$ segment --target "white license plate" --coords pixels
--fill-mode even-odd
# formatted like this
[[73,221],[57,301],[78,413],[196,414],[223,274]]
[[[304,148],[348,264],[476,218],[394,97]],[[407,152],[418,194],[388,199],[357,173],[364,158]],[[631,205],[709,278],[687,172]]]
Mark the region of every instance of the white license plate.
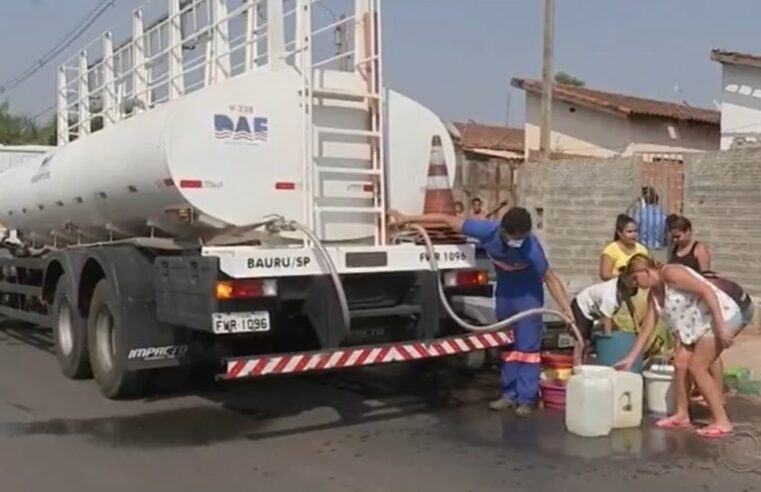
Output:
[[575,340],[571,335],[567,334],[559,334],[558,339],[558,347],[560,348],[564,348],[573,347],[575,344]]
[[212,323],[214,334],[231,334],[242,333],[265,332],[271,329],[269,312],[265,311],[259,312],[221,313],[212,313]]

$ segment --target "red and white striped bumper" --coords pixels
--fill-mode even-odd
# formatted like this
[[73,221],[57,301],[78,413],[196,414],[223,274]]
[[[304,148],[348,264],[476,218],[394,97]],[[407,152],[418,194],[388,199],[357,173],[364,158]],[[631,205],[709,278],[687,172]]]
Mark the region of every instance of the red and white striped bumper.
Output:
[[313,352],[277,355],[270,355],[230,359],[226,361],[226,373],[220,376],[224,379],[236,379],[331,370],[441,357],[500,347],[514,342],[512,330],[499,331],[479,334],[463,335],[439,339],[428,342],[416,341],[335,350],[323,352]]

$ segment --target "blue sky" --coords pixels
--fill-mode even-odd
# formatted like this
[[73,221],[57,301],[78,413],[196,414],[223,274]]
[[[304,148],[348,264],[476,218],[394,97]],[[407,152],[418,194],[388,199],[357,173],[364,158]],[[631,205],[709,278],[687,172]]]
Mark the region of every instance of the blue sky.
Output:
[[[673,101],[675,85],[681,89],[681,98],[693,105],[711,107],[719,92],[720,66],[709,60],[709,51],[715,47],[761,54],[761,0],[557,0],[556,29],[556,69],[567,71],[585,80],[589,87]],[[543,0],[384,0],[384,56],[386,84],[426,104],[443,118],[505,124],[507,99],[511,92],[510,124],[519,125],[523,119],[523,99],[521,91],[509,88],[510,77],[540,77],[541,68]],[[18,74],[45,51],[101,0],[0,0],[0,83]],[[15,110],[34,115],[54,102],[55,66],[53,62],[26,83],[0,99],[8,99]],[[112,25],[129,22],[129,14],[142,0],[116,0],[116,4],[74,45],[68,55]]]

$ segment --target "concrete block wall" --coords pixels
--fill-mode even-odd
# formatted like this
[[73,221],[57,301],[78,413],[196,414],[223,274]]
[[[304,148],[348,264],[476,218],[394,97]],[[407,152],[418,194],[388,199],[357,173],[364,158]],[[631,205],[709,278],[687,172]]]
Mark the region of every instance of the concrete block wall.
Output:
[[[605,245],[612,240],[615,216],[625,212],[640,195],[640,187],[648,174],[640,158],[628,157],[596,160],[555,161],[547,163],[525,163],[519,171],[517,187],[519,204],[528,208],[534,216],[538,234],[546,248],[551,263],[572,291],[596,281],[599,256]],[[712,251],[714,269],[744,286],[757,300],[761,302],[761,149],[741,150],[684,155],[683,213],[692,220],[697,238],[706,242]],[[664,252],[656,252],[658,259],[665,260]]]
[[519,172],[518,183],[518,202],[531,211],[537,225],[537,232],[545,247],[552,266],[572,291],[598,280],[599,257],[604,247],[612,240],[616,216],[625,212],[639,195],[641,162],[634,157],[579,161],[554,161],[547,163],[526,163]]
[[761,149],[752,149],[690,155],[685,159],[685,181],[684,214],[692,221],[696,237],[707,242],[712,253],[713,269],[743,285],[757,300],[761,300]]

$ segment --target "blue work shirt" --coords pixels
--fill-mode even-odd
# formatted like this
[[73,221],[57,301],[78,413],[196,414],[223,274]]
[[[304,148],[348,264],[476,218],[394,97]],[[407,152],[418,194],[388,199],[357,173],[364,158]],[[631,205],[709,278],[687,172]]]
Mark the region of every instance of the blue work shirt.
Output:
[[659,249],[665,246],[667,241],[666,218],[666,214],[659,205],[648,204],[638,208],[633,217],[638,224],[639,241],[650,249]]
[[548,262],[544,251],[538,239],[531,233],[527,235],[522,245],[518,248],[509,247],[504,241],[501,234],[501,227],[499,222],[475,219],[466,219],[463,226],[463,233],[478,240],[494,265],[497,277],[496,297],[521,303],[521,301],[534,301],[541,306],[544,302],[544,278],[549,268]]

